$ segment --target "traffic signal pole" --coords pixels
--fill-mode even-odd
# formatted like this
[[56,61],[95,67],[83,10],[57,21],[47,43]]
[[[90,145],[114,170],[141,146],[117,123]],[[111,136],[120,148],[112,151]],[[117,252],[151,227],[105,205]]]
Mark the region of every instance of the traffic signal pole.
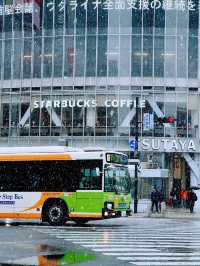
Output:
[[[139,97],[136,97],[136,112],[135,116],[136,120],[135,135],[136,146],[135,147],[134,158],[137,159],[138,159],[138,134],[139,126],[138,128],[139,122],[138,120],[139,116]],[[137,213],[138,201],[138,166],[136,162],[135,167],[135,171],[134,188],[134,213]]]

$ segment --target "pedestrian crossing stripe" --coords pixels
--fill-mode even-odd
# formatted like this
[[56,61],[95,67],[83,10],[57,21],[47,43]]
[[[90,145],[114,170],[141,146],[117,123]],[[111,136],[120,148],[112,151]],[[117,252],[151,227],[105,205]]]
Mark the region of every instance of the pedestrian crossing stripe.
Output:
[[[130,240],[120,240],[120,244],[128,244],[132,243],[130,244],[144,243],[149,244],[147,243],[152,244],[156,242],[154,240],[150,240],[146,239],[148,240],[143,241],[145,240],[134,240],[136,241]],[[192,244],[193,243],[200,243],[200,241],[198,240],[191,241],[190,239],[190,241],[184,240],[185,241],[181,240],[177,240],[176,243]],[[169,241],[167,240],[162,240],[163,243],[159,242],[159,245],[167,243],[170,244],[174,244],[174,241],[170,240]],[[84,244],[88,244],[88,241],[80,240],[75,240],[77,241],[72,241],[77,244],[79,243]],[[95,241],[95,243],[101,244],[102,242],[102,240],[91,238],[90,241]],[[106,242],[112,243],[114,243],[117,241],[113,239]],[[67,240],[69,239],[64,239]]]
[[[100,227],[97,226],[93,227],[88,226],[67,228],[59,227],[40,227],[34,228],[39,232],[48,234],[59,239],[76,244],[93,251],[98,252],[105,256],[112,256],[122,262],[137,266],[185,266],[196,266],[200,265],[200,224],[194,222],[190,228],[188,227],[188,223],[180,221],[180,222],[166,220],[166,224],[160,224],[159,220],[154,220],[154,225],[146,223],[141,223],[140,226],[136,225],[128,226],[112,227],[108,226]],[[134,223],[139,223],[139,219],[138,221],[134,221]]]
[[[182,256],[178,257],[167,256],[163,257],[159,257],[157,256],[156,258],[154,257],[151,258],[143,256],[139,257],[140,256],[136,257],[118,257],[120,256],[116,257],[120,260],[129,261],[143,261],[147,260],[149,261],[153,260],[152,261],[181,261],[183,260]],[[191,261],[198,260],[199,262],[200,258],[200,255],[197,256],[192,258],[184,257],[184,261],[189,261],[193,260]]]
[[[94,248],[98,247],[102,248],[111,247],[124,247],[124,244],[114,244],[116,243],[112,244],[111,243],[105,244],[84,244],[80,243],[83,247]],[[172,248],[170,247],[176,248],[180,247],[181,248],[185,247],[185,243],[182,245],[178,245],[174,243],[172,244],[162,244],[158,243],[158,247]],[[152,242],[151,244],[145,244],[145,243],[143,244],[141,243],[136,246],[138,247],[150,247],[152,246]],[[135,243],[127,245],[125,246],[128,248],[133,248],[134,250],[136,243],[137,245],[136,241]],[[199,248],[200,247],[200,243],[198,244],[194,243],[196,244],[191,244],[190,247],[197,248]]]
[[[137,253],[135,252],[128,253],[127,251],[124,255],[124,252],[123,253],[117,252],[118,253],[114,252],[103,253],[103,255],[108,256],[115,256],[120,257],[118,256],[122,256],[126,255],[125,256],[133,257],[133,254],[135,259],[138,256],[145,256],[158,257],[158,253],[159,255],[159,257],[166,256],[175,256],[188,257],[188,254],[180,253],[173,252],[175,253],[163,252],[164,253],[160,252],[159,253],[157,252],[143,252],[139,253],[137,250]],[[198,256],[200,255],[199,251],[198,253],[193,253],[192,256]]]
[[171,262],[165,261],[163,265],[162,263],[164,262],[148,261],[146,262],[129,262],[132,264],[136,266],[183,266],[181,265],[188,266],[198,266],[200,261],[196,262],[188,261],[188,265],[185,261],[183,262],[179,261],[178,263],[177,261]]
[[146,249],[148,248],[139,247],[141,248],[135,247],[133,248],[135,249],[131,248],[124,248],[118,247],[120,248],[92,248],[93,251],[98,252],[103,252],[108,251],[108,250],[112,252],[117,251],[128,251],[130,252],[131,250],[138,251],[158,251],[159,253],[159,249],[153,248],[154,247],[150,248]]
[[[67,232],[59,233],[55,232],[55,234],[59,235],[60,233],[60,235],[65,234],[69,234],[74,236],[78,235],[77,236],[81,234],[84,235],[100,235],[106,232],[83,232],[79,231],[81,232]],[[167,236],[174,236],[174,237],[178,236],[183,237],[186,236],[190,236],[194,237],[195,236],[199,237],[200,235],[200,234],[195,235],[193,234],[182,234],[184,235],[180,236],[180,233],[176,234],[170,233],[169,232]],[[127,231],[129,232],[122,232],[124,233],[118,232],[107,232],[110,234],[114,235],[118,235],[120,233],[121,236],[125,235],[126,237],[128,233],[131,233],[131,231]],[[139,233],[140,237],[141,235],[148,236],[152,236],[152,234],[144,233]],[[159,236],[166,236],[166,233],[161,233],[163,234],[159,234]],[[52,233],[54,232],[49,231],[46,232],[54,234]],[[137,232],[135,235],[137,236]],[[157,237],[156,235],[155,237]]]

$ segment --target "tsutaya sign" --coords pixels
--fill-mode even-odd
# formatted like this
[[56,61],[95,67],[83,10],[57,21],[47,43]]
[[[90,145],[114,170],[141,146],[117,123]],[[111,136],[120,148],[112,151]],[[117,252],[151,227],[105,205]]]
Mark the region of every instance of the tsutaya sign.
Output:
[[200,152],[200,145],[197,139],[179,138],[175,139],[171,138],[143,138],[145,139],[141,139],[139,143],[139,150],[142,151],[152,151],[157,152],[155,151],[162,152]]
[[[71,99],[64,99],[60,100],[47,100],[37,101],[37,100],[33,102],[33,108],[71,108],[75,107],[84,108],[94,107],[101,106],[102,108],[102,104],[105,107],[126,107],[130,108],[131,107],[136,108],[136,100],[122,99],[121,100],[115,99],[108,99],[103,102],[104,103],[98,104],[98,100],[92,99],[87,99],[89,100],[83,99],[79,99],[75,100]],[[145,103],[146,101],[140,98],[139,102],[139,106],[140,108],[144,108],[145,107]]]

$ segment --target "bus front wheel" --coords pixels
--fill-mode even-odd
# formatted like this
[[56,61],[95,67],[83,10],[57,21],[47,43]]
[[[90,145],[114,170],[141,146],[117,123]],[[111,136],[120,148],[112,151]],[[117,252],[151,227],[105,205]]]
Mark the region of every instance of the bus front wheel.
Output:
[[46,215],[48,223],[51,225],[55,226],[59,225],[63,225],[65,222],[65,210],[64,206],[63,206],[60,204],[55,203],[49,206],[48,207],[46,211]]

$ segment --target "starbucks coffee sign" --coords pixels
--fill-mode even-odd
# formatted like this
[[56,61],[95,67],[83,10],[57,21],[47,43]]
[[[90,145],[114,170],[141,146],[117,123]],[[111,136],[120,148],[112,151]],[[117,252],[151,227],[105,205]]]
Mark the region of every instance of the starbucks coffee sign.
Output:
[[200,145],[199,140],[195,139],[181,138],[172,139],[174,138],[142,138],[144,139],[140,139],[139,145],[139,149],[140,151],[169,152],[200,152]]
[[[67,99],[57,100],[40,100],[42,101],[35,100],[32,105],[33,109],[40,108],[72,108],[76,107],[83,108],[97,107],[99,102],[95,99],[88,99],[90,100],[82,99],[83,98],[74,100],[65,98]],[[120,99],[122,100],[114,99],[107,99],[101,104],[102,108],[103,106],[109,108],[109,107],[118,108],[124,108],[122,107],[132,108],[130,107],[136,108],[136,99],[130,100],[132,99]],[[146,100],[142,99],[139,99],[139,108],[145,108],[146,104]]]

